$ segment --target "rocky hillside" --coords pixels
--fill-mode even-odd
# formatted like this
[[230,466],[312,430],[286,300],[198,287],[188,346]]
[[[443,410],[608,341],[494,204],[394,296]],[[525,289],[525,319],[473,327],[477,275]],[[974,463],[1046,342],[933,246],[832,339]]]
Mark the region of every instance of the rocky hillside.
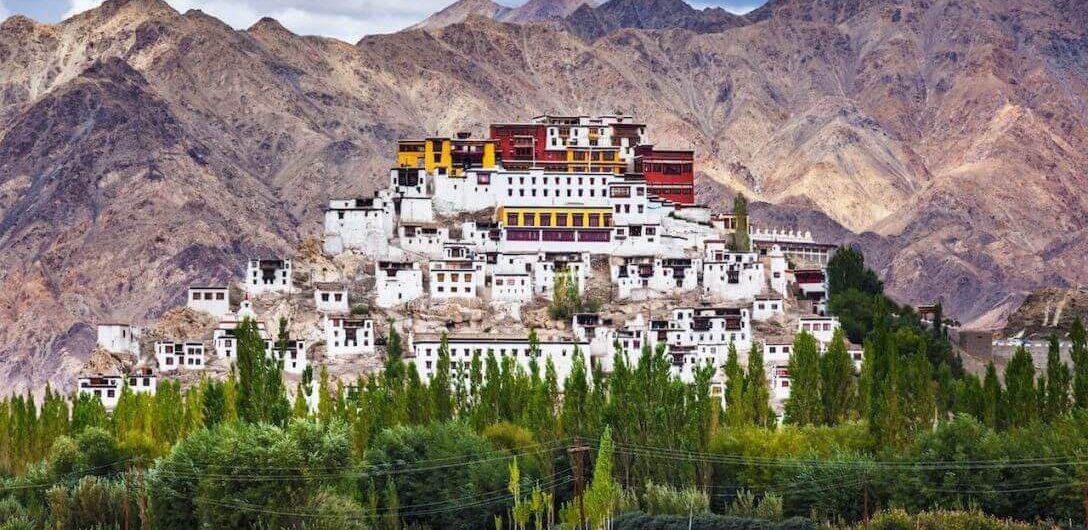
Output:
[[180,14],[158,0],[109,0],[99,8],[51,26],[14,16],[0,25],[0,375],[15,390],[50,380],[64,384],[91,348],[94,321],[147,319],[180,300],[187,284],[237,277],[247,256],[289,253],[299,240],[319,231],[322,205],[330,196],[367,193],[384,178],[396,137],[439,131],[483,131],[485,124],[543,113],[633,113],[645,120],[659,145],[696,148],[704,198],[720,209],[738,189],[762,204],[755,211],[762,219],[817,223],[816,231],[862,244],[894,295],[912,303],[941,299],[952,315],[964,321],[1020,300],[1023,292],[1042,286],[1073,286],[1085,281],[1088,219],[1088,14],[1082,1],[1052,0],[776,0],[728,28],[664,29],[663,14],[641,12],[642,30],[608,20],[607,32],[591,40],[562,24],[509,24],[478,17],[440,29],[367,37],[355,44],[295,35],[268,18],[241,32],[196,10]]

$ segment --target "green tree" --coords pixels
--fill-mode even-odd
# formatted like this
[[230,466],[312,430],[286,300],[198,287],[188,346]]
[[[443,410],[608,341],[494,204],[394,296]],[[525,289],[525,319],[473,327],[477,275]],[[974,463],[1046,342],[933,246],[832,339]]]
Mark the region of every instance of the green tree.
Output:
[[1071,345],[1070,351],[1073,362],[1073,395],[1076,408],[1088,408],[1088,340],[1082,320],[1079,316],[1072,323],[1069,334]]
[[829,425],[836,425],[847,420],[852,416],[857,398],[857,388],[854,372],[854,363],[847,349],[843,332],[840,327],[835,332],[826,352],[821,360],[820,368],[821,386],[821,397],[823,401],[823,421]]
[[1060,344],[1057,336],[1052,334],[1049,338],[1049,345],[1047,363],[1045,412],[1044,416],[1048,420],[1053,420],[1068,413],[1071,407],[1070,398],[1071,374],[1068,366],[1060,357]]
[[1003,400],[1001,384],[999,380],[995,366],[991,361],[987,366],[985,375],[983,381],[983,423],[988,427],[994,429],[998,428],[1002,421],[1002,411],[1001,407]]
[[429,388],[431,395],[431,406],[434,420],[441,421],[452,419],[454,410],[454,401],[451,393],[450,374],[450,356],[447,332],[443,332],[441,336],[435,373],[431,379]]
[[1035,369],[1032,357],[1022,345],[1016,351],[1007,366],[1005,372],[1005,384],[1006,390],[1002,401],[1005,421],[1005,426],[1012,428],[1023,427],[1035,420],[1037,411],[1037,400],[1035,392]]
[[796,336],[789,362],[790,386],[790,397],[785,405],[785,421],[792,424],[803,425],[816,425],[821,423],[824,416],[821,392],[821,375],[819,347],[814,337],[803,331]]
[[733,210],[733,214],[736,221],[736,229],[734,233],[734,247],[737,252],[750,252],[749,226],[748,207],[748,200],[742,193],[737,193],[734,198]]
[[727,359],[724,369],[726,380],[725,390],[726,406],[726,423],[731,426],[737,426],[752,423],[751,406],[745,395],[745,373],[739,362],[738,353],[734,343],[730,342]]
[[769,393],[764,364],[762,351],[753,341],[748,358],[747,375],[745,381],[745,394],[749,403],[749,409],[753,423],[760,426],[769,427],[774,423],[774,414],[769,403]]
[[622,492],[613,475],[613,456],[614,451],[610,427],[606,426],[601,436],[599,448],[594,464],[593,478],[584,495],[586,514],[587,520],[591,527],[600,529],[607,528],[607,523],[613,516]]

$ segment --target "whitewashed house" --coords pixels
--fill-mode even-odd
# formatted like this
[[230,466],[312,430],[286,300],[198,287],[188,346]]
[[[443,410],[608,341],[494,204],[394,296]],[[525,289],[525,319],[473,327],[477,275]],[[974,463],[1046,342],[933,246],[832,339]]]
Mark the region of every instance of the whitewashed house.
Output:
[[375,353],[375,328],[372,320],[365,318],[356,318],[340,315],[326,315],[324,322],[324,330],[327,356],[333,357],[368,354]]
[[230,313],[229,289],[225,286],[193,286],[188,289],[187,298],[187,307],[196,311],[206,312],[216,318],[221,318]]
[[307,345],[306,341],[299,339],[289,339],[282,344],[274,340],[265,340],[265,353],[268,358],[278,358],[282,363],[282,368],[285,373],[297,374],[301,374],[308,365],[307,349]]
[[788,271],[789,265],[786,256],[778,245],[773,245],[769,250],[767,254],[770,273],[770,285],[772,290],[780,296],[784,297],[788,296]]
[[135,369],[127,375],[127,386],[135,393],[145,393],[153,395],[157,392],[157,376],[153,370],[149,367],[140,367]]
[[317,283],[314,287],[314,295],[315,307],[318,312],[330,314],[346,313],[350,311],[350,306],[348,298],[348,290],[341,284]]
[[331,199],[325,213],[324,238],[324,248],[327,253],[335,255],[349,250],[373,257],[383,257],[389,253],[388,242],[394,236],[395,214],[392,198],[385,194],[379,193],[368,199]]
[[206,364],[204,343],[195,341],[190,342],[156,341],[154,345],[157,364],[160,372],[173,372],[179,369],[192,370],[202,370]]
[[829,343],[832,339],[835,331],[841,326],[837,317],[829,316],[803,316],[799,318],[798,327],[798,332],[805,331],[811,335],[822,345]]
[[120,397],[124,380],[120,374],[114,373],[103,374],[101,373],[81,375],[77,381],[77,390],[78,394],[86,394],[98,398],[106,410],[113,410],[116,406]]
[[461,260],[445,260],[431,262],[429,273],[429,294],[433,299],[473,298],[477,297],[477,284],[475,267],[473,261]]
[[753,303],[752,314],[752,319],[756,321],[764,321],[772,319],[785,314],[785,303],[781,296],[775,295],[757,295]]
[[439,259],[443,257],[443,246],[450,238],[448,228],[431,223],[427,224],[419,223],[402,223],[397,228],[398,239],[396,245],[414,258]]
[[375,303],[378,307],[387,309],[413,301],[423,295],[423,277],[419,262],[380,261],[377,265],[375,287],[376,294]]
[[532,301],[534,294],[531,274],[522,272],[522,273],[492,273],[491,299],[497,301],[526,303]]
[[270,293],[288,293],[293,292],[292,264],[290,259],[253,259],[248,262],[247,267],[245,285],[248,293],[255,296]]
[[141,333],[140,328],[126,323],[102,323],[97,325],[96,329],[97,333],[97,347],[113,353],[128,353],[137,357],[140,355],[140,345],[139,340]]
[[707,255],[703,264],[702,279],[705,294],[712,296],[719,300],[726,301],[738,301],[751,300],[761,293],[766,280],[763,265],[758,259],[758,255],[754,253],[723,252],[715,250],[708,244],[706,248]]
[[[213,344],[217,356],[233,361],[237,361],[237,356],[238,340],[235,334],[236,328],[241,324],[242,320],[238,319],[226,319],[220,321],[217,327],[213,332]],[[269,340],[269,334],[263,321],[257,320],[256,323],[260,337],[265,341]]]
[[698,289],[701,260],[686,258],[663,258],[655,256],[630,256],[621,258],[611,268],[612,282],[616,286],[618,299],[647,299],[678,294]]

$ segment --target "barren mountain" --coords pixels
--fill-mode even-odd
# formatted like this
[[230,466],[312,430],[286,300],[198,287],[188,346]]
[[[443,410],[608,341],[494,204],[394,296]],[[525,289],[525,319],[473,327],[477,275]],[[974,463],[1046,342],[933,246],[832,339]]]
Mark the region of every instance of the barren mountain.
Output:
[[572,12],[565,21],[570,30],[590,42],[620,28],[649,29],[683,29],[701,33],[721,31],[741,25],[745,22],[743,18],[732,14],[721,8],[706,8],[702,10],[696,10],[682,0],[610,0],[596,7],[585,3]]
[[236,278],[246,257],[289,253],[299,239],[319,232],[322,205],[331,197],[368,192],[384,180],[396,137],[462,130],[481,133],[488,122],[521,119],[537,113],[632,113],[646,121],[657,145],[696,149],[703,196],[721,210],[736,190],[762,203],[755,211],[763,222],[815,224],[814,231],[861,244],[895,296],[914,303],[941,299],[951,314],[965,322],[1040,286],[1077,286],[1088,274],[1082,257],[1088,249],[1088,82],[1088,15],[1083,2],[1057,0],[776,0],[723,31],[694,28],[635,29],[626,21],[591,41],[562,24],[507,24],[479,17],[442,28],[363,38],[358,44],[294,35],[269,18],[242,32],[196,10],[181,14],[158,0],[114,0],[53,26],[13,16],[0,27],[0,378],[17,390],[49,380],[65,384],[91,349],[94,323],[109,320],[147,321],[180,300],[187,284]]
[[459,0],[428,17],[427,19],[408,28],[409,30],[420,29],[439,29],[457,23],[462,22],[471,17],[477,16],[492,19],[497,19],[509,12],[511,8],[496,3],[490,0]]

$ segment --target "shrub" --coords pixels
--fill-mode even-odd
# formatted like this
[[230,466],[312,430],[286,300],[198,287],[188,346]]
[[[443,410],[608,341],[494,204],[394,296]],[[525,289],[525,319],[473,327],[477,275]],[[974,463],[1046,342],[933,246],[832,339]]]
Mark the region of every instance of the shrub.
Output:
[[[938,511],[909,514],[902,510],[893,510],[879,513],[871,519],[870,530],[1031,530],[1031,526],[1024,523],[1001,519],[978,512]],[[860,529],[864,527],[859,524],[853,528]]]
[[612,521],[612,530],[690,530],[738,530],[814,530],[818,527],[810,521],[802,518],[794,518],[778,523],[759,519],[717,515],[708,513],[694,516],[690,518],[685,515],[670,515],[652,516],[637,511],[619,516]]

